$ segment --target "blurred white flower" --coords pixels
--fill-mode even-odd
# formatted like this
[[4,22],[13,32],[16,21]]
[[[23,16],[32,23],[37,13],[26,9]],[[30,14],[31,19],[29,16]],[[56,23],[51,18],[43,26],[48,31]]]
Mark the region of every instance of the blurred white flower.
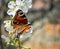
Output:
[[19,6],[23,6],[24,5],[23,1],[19,0],[16,0],[16,5]]
[[11,25],[11,21],[9,20],[5,20],[4,23],[5,24],[4,27],[9,27]]
[[1,35],[1,38],[4,39],[7,37],[5,35]]
[[11,44],[9,43],[11,42],[7,42],[7,45]]
[[9,26],[10,27],[6,27],[6,31],[9,31],[7,32],[12,31],[13,27]]
[[25,0],[28,2],[32,2],[32,0]]
[[10,38],[8,37],[6,37],[5,42],[9,43],[10,42]]
[[10,42],[10,38],[5,36],[6,35],[1,35],[1,38],[5,40],[5,42],[9,43]]
[[14,17],[17,10],[19,9],[26,13],[28,12],[28,9],[32,7],[32,3],[31,5],[32,1],[33,0],[17,0],[14,2],[15,1],[10,1],[8,4],[9,11],[8,9],[7,13],[8,15],[12,15]]
[[7,12],[8,15],[10,15],[14,16],[15,15],[15,11],[13,9],[9,9]]
[[12,30],[13,28],[11,25],[11,20],[8,20],[4,21],[5,26],[4,24],[4,26],[6,31],[8,31],[8,32]]
[[8,4],[8,8],[14,8],[16,5],[14,1],[10,1]]
[[20,39],[21,41],[26,39],[32,36],[32,31],[33,31],[32,27],[28,30],[25,31],[28,33],[20,35]]
[[4,23],[10,23],[11,25],[11,20],[5,20]]

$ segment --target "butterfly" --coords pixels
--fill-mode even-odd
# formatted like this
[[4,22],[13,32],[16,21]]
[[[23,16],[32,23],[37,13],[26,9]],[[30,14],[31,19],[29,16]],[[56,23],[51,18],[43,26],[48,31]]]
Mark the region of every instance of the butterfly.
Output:
[[23,34],[27,33],[27,32],[31,27],[29,23],[28,25],[28,21],[26,17],[24,12],[23,11],[19,9],[20,10],[17,10],[15,15],[13,19],[12,18],[12,23],[11,23],[13,27],[14,31],[14,33],[17,32],[19,34]]

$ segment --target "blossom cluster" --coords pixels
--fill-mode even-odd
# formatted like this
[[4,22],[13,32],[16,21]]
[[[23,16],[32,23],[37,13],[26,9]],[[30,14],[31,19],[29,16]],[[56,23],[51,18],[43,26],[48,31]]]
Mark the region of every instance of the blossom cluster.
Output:
[[[10,41],[15,39],[15,37],[16,37],[18,32],[16,32],[12,34],[12,33],[15,29],[13,29],[13,26],[11,24],[11,20],[5,20],[4,23],[5,24],[4,27],[8,34],[8,36],[2,35],[1,38],[4,39],[7,44],[10,44]],[[32,26],[29,27],[32,27],[28,30],[25,31],[28,33],[24,34],[21,34],[19,38],[20,38],[20,41],[23,41],[27,38],[31,37],[32,33],[32,29],[33,31]],[[16,31],[17,31],[18,30],[16,30]]]
[[[17,10],[19,9],[23,11],[25,13],[27,13],[29,8],[31,8],[32,7],[31,2],[32,4],[32,0],[17,0],[13,1],[10,1],[8,4],[8,8],[9,8],[7,12],[8,15],[11,16],[12,16],[12,19],[14,17]],[[16,37],[18,34],[18,30],[17,30],[14,32],[15,28],[14,30],[12,24],[11,26],[12,20],[5,20],[4,23],[4,28],[6,32],[7,30],[8,34],[6,37],[5,35],[1,35],[1,38],[4,39],[8,46],[9,45],[15,45],[16,41]],[[20,40],[17,40],[17,41],[21,42],[20,41],[24,40],[29,37],[31,37],[32,33],[32,26],[29,26],[31,27],[27,30],[25,31],[28,33],[24,34],[21,34],[19,37]],[[13,31],[14,33],[12,33]]]
[[19,9],[23,11],[25,13],[27,13],[29,8],[33,7],[32,6],[31,2],[32,4],[32,0],[17,0],[15,1],[10,1],[8,4],[8,8],[9,8],[7,12],[8,15],[12,15],[14,17],[17,10]]

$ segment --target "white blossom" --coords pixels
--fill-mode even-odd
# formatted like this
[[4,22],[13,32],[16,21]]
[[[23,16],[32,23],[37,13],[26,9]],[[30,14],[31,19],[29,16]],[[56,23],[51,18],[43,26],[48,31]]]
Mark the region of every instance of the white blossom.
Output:
[[1,35],[1,38],[5,40],[5,42],[9,43],[10,42],[10,38],[5,36],[6,35]]
[[4,21],[5,26],[4,24],[4,26],[6,31],[8,31],[8,32],[12,30],[13,28],[11,25],[11,20],[8,20]]
[[8,15],[10,15],[14,16],[16,11],[12,10],[14,9],[10,9],[7,11]]
[[11,42],[7,42],[7,45],[11,44],[9,43]]
[[32,36],[32,31],[33,31],[32,27],[28,30],[25,31],[28,33],[20,35],[20,39],[21,41],[26,39]]
[[1,38],[4,39],[7,37],[5,35],[1,35]]
[[19,6],[23,6],[24,5],[23,1],[19,0],[16,0],[16,5]]
[[10,38],[8,37],[6,37],[5,42],[9,43],[10,42]]
[[28,12],[28,9],[32,7],[32,3],[31,5],[32,1],[33,0],[17,0],[14,2],[15,1],[10,1],[8,4],[9,11],[8,9],[7,13],[8,15],[12,15],[14,17],[17,10],[19,9],[26,13]]
[[10,1],[8,4],[8,8],[14,8],[16,5],[14,1]]

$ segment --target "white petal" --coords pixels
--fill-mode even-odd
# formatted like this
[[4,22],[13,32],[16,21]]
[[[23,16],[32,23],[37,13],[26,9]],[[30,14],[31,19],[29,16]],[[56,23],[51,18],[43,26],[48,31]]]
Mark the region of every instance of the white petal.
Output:
[[5,35],[1,35],[1,38],[4,39],[7,37]]
[[31,2],[32,4],[32,0],[22,0],[25,2]]
[[32,34],[30,33],[26,33],[28,34],[22,34],[20,37],[20,39],[21,41],[26,39],[30,37],[31,37]]
[[31,29],[30,27],[29,33],[33,33],[33,29],[31,25]]
[[10,26],[9,25],[7,22],[4,27]]
[[21,8],[18,6],[16,6],[12,12],[11,10],[11,15],[13,15],[12,19],[15,15],[17,10]]
[[6,32],[7,31],[9,32],[13,30],[13,27],[12,27],[8,25],[6,28]]
[[7,42],[7,45],[11,44],[9,43],[11,42]]
[[28,2],[32,2],[32,0],[25,0]]
[[20,38],[23,38],[23,35],[20,35]]
[[4,23],[8,23],[8,20],[5,20]]
[[9,9],[7,12],[8,15],[12,15],[13,14],[13,10]]
[[16,11],[21,8],[18,6],[16,6],[15,11]]
[[6,20],[4,21],[5,25],[4,26],[5,28],[11,26],[11,20]]
[[8,37],[6,37],[5,42],[10,42],[10,38]]
[[22,2],[19,4],[22,6],[24,6],[24,3]]
[[12,8],[11,9],[15,7],[16,5],[14,1],[10,1],[8,4],[8,8]]
[[29,5],[29,8],[33,7],[31,6],[33,5]]
[[23,10],[23,12],[27,13],[28,11],[28,7],[25,7],[21,10]]
[[1,38],[5,40],[5,42],[10,42],[10,39],[4,35],[1,35]]
[[15,15],[15,11],[11,9],[10,8],[7,12],[8,15]]
[[29,30],[28,29],[26,34],[24,34],[20,35],[20,37],[21,41],[26,39],[32,36],[32,30],[33,32],[32,26]]
[[16,0],[16,5],[20,5],[21,4],[21,0]]
[[26,6],[30,8],[32,7],[32,4],[30,3],[26,3],[27,5]]
[[10,13],[8,10],[7,14],[8,12],[8,15],[12,15],[13,16],[12,19],[15,15],[17,10],[20,9],[17,5],[14,9],[15,10],[11,10]]

